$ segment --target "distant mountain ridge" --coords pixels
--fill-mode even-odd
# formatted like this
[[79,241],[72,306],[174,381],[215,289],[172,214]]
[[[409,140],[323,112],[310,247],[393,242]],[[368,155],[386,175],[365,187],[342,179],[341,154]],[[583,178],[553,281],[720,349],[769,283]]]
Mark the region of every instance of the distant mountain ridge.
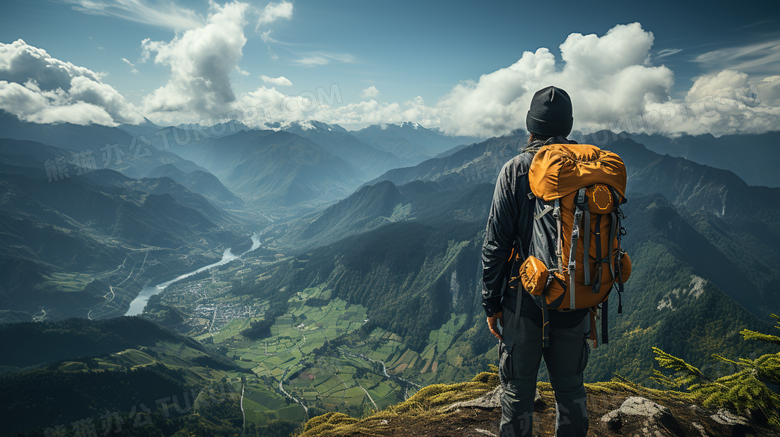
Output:
[[415,122],[405,122],[396,124],[393,123],[374,125],[352,132],[353,135],[380,149],[393,153],[397,156],[414,160],[418,162],[446,151],[456,146],[473,144],[484,140],[484,138],[464,136],[448,136],[438,129],[428,129]]
[[86,179],[91,180],[104,187],[111,187],[124,188],[158,195],[169,194],[179,203],[199,213],[216,224],[236,223],[235,219],[217,207],[208,200],[200,195],[191,191],[183,185],[166,176],[155,178],[147,178],[135,179],[127,178],[120,173],[107,170],[99,170],[86,175]]
[[315,143],[292,133],[268,131],[242,131],[227,137],[207,140],[176,149],[177,153],[202,165],[218,177],[232,190],[242,195],[247,203],[254,208],[276,209],[333,201],[346,196],[361,183],[360,171]]
[[481,221],[483,216],[488,213],[492,189],[486,184],[477,185],[461,191],[451,191],[434,182],[415,181],[399,186],[385,180],[372,185],[363,186],[353,194],[322,211],[309,217],[302,218],[296,226],[282,239],[282,243],[287,244],[298,250],[334,243],[346,237],[369,231],[394,222],[413,221],[434,225],[442,221],[457,222]]
[[382,180],[389,180],[398,186],[417,180],[438,182],[449,189],[462,188],[481,183],[493,183],[498,172],[504,163],[522,151],[526,144],[528,136],[524,131],[516,131],[505,136],[491,138],[482,142],[461,148],[453,153],[436,158],[432,158],[412,167],[393,169],[366,184],[372,184]]
[[682,157],[703,165],[729,170],[735,173],[749,185],[760,185],[772,187],[780,187],[780,132],[776,131],[763,134],[737,135],[725,135],[717,138],[709,134],[695,136],[685,135],[675,138],[671,138],[659,135],[635,134],[623,134],[644,145],[649,149],[660,154],[668,154],[674,157]]
[[288,124],[280,129],[308,139],[320,145],[334,155],[349,163],[363,172],[366,178],[373,178],[390,169],[412,164],[412,162],[380,149],[376,149],[353,135],[340,126],[314,121],[296,122]]
[[[182,256],[175,251],[194,243],[220,252],[224,244],[233,245],[239,237],[229,227],[238,226],[239,221],[202,197],[167,177],[135,180],[113,170],[97,170],[78,175],[72,170],[70,177],[49,182],[41,160],[63,155],[63,149],[34,142],[0,139],[0,234],[4,243],[0,250],[0,266],[4,272],[11,272],[0,281],[0,302],[2,308],[35,313],[45,306],[48,319],[87,314],[90,308],[110,298],[117,311],[127,304],[124,299],[140,291],[143,279],[141,272],[154,276],[193,265],[204,265],[209,255]],[[6,151],[31,153],[8,155]],[[158,262],[167,259],[167,266]]]
[[[146,144],[121,129],[97,125],[80,126],[68,123],[58,124],[41,124],[25,122],[0,109],[0,137],[21,141],[30,141],[48,146],[52,146],[68,151],[61,154],[69,163],[74,161],[73,152],[84,152],[86,158],[93,157],[97,168],[108,168],[121,172],[129,177],[140,178],[151,169],[164,164],[173,164],[182,171],[187,172],[204,169],[166,150],[156,148],[150,144]],[[31,152],[23,148],[13,149],[5,146],[2,153],[16,155],[25,153],[40,159]],[[24,143],[16,143],[18,148]],[[153,141],[156,137],[147,139]]]
[[242,209],[244,206],[244,201],[222,184],[217,177],[205,171],[197,170],[187,173],[180,170],[172,164],[166,164],[150,170],[143,176],[150,178],[168,177],[225,209]]
[[[57,322],[31,323],[0,325],[0,345],[6,352],[0,360],[0,366],[23,367],[74,358],[119,352],[125,349],[140,346],[152,346],[161,341],[168,341],[185,344],[191,348],[205,352],[205,348],[195,340],[177,334],[139,317],[123,317],[96,321],[92,321],[84,319],[72,318]],[[31,342],[41,346],[35,351],[30,351],[28,346]]]
[[[653,361],[648,343],[702,365],[709,363],[709,354],[720,351],[733,355],[749,351],[734,338],[741,328],[767,330],[767,312],[780,306],[776,283],[780,276],[780,247],[776,233],[777,202],[773,200],[780,190],[749,186],[730,172],[655,153],[627,138],[603,146],[620,154],[629,169],[629,203],[625,206],[627,234],[623,242],[635,265],[623,298],[624,314],[617,315],[617,294],[610,299],[610,344],[594,350],[587,374],[588,380],[608,380],[615,371],[628,378],[647,379],[646,364]],[[381,179],[315,216],[305,218],[291,231],[303,252],[298,258],[272,272],[260,291],[322,287],[369,308],[369,318],[381,327],[400,334],[410,346],[423,348],[427,334],[416,323],[425,311],[427,299],[433,299],[444,313],[466,312],[470,321],[454,336],[446,360],[462,360],[462,369],[494,362],[482,313],[478,305],[478,259],[493,188],[491,180],[475,181],[469,197],[463,191],[467,184],[448,183],[461,166],[437,159],[398,173],[404,183],[418,175],[426,180],[399,185]],[[450,244],[464,249],[434,277],[417,267],[441,264],[444,249],[405,247],[413,240],[426,241],[434,235],[449,235]],[[483,160],[510,144],[518,148],[526,140],[521,133],[515,138],[494,139],[459,151],[464,159]],[[400,285],[387,278],[405,278],[413,284],[423,276],[441,286],[450,292],[428,290],[432,296],[407,299],[408,285]],[[382,249],[382,256],[371,251],[402,245],[404,256],[393,260],[395,249]],[[447,200],[445,208],[433,208],[433,199]],[[380,297],[360,290],[381,290]],[[683,338],[678,335],[681,329],[692,334]],[[406,318],[396,320],[392,314],[406,314]],[[465,217],[461,222],[447,221],[454,217]],[[315,242],[327,245],[314,250]],[[418,197],[406,201],[412,192]]]

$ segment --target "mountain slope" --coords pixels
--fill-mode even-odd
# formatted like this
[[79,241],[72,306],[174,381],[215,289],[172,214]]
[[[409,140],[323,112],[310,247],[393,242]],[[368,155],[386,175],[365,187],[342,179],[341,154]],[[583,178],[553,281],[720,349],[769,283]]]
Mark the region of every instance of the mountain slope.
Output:
[[324,123],[314,121],[294,122],[282,129],[307,139],[322,146],[332,154],[342,159],[363,172],[368,179],[373,178],[393,168],[416,164],[418,161],[403,159],[385,150],[378,150],[354,136],[339,126],[332,126]]
[[[728,270],[717,267],[710,269],[711,279],[724,291],[746,308],[766,318],[771,310],[780,306],[776,285],[780,275],[780,270],[776,267],[780,261],[780,216],[777,205],[780,200],[780,189],[750,186],[729,171],[701,165],[685,159],[657,155],[629,139],[622,139],[606,146],[623,157],[629,168],[629,193],[660,193],[688,215],[690,220],[708,234],[706,239],[721,252],[734,267]],[[676,240],[684,241],[689,234],[682,231]]]
[[[30,435],[43,436],[46,429],[91,429],[121,430],[125,435],[161,435],[179,430],[189,433],[206,429],[219,435],[232,435],[241,430],[242,413],[237,401],[242,388],[239,376],[252,377],[251,373],[229,361],[213,354],[196,341],[173,333],[140,318],[123,317],[104,321],[71,319],[55,323],[24,323],[0,326],[0,343],[8,353],[2,355],[5,374],[0,381],[0,409],[4,416],[4,424],[0,432],[1,436]],[[34,351],[30,351],[30,344],[40,345]]]
[[234,191],[243,195],[248,204],[256,208],[283,208],[329,202],[348,195],[360,182],[358,170],[313,142],[288,132],[256,131],[243,131],[227,137],[205,141],[177,149],[178,153],[204,166]]
[[[586,376],[589,381],[609,379],[616,373],[636,381],[646,381],[654,358],[648,345],[655,345],[698,366],[712,366],[710,355],[716,352],[734,356],[748,352],[736,334],[742,329],[767,330],[766,313],[780,303],[774,284],[779,251],[775,250],[773,230],[762,240],[749,236],[751,227],[760,235],[779,218],[773,189],[748,186],[729,172],[654,153],[628,139],[608,146],[622,156],[629,169],[629,202],[624,208],[628,233],[623,242],[635,266],[623,298],[624,314],[617,314],[618,295],[610,298],[610,343],[593,351]],[[493,186],[481,183],[469,191],[453,190],[441,183],[418,181],[397,187],[385,181],[364,188],[319,215],[302,220],[298,242],[303,254],[257,273],[258,282],[252,292],[259,298],[278,295],[279,290],[320,289],[367,309],[372,326],[397,334],[410,349],[408,354],[419,353],[421,358],[402,369],[404,377],[427,382],[457,380],[494,361],[495,353],[479,302],[479,255]],[[444,346],[434,340],[447,321],[461,314],[467,319]],[[448,167],[436,161],[416,174],[441,181]],[[369,327],[358,337],[338,342],[349,345],[371,344]],[[724,189],[739,198],[717,211],[710,206],[721,205]],[[306,242],[329,242],[341,235],[352,235],[314,250]],[[488,145],[470,151],[479,158],[489,153]],[[403,350],[381,359],[391,364]],[[439,363],[432,375],[429,363]],[[755,204],[762,198],[768,199],[763,206]],[[444,363],[457,363],[456,370]],[[447,221],[456,216],[463,221]],[[751,218],[752,210],[761,212]],[[753,270],[743,267],[753,263]]]
[[[28,154],[39,160],[53,159],[57,156],[64,156],[69,163],[74,163],[73,152],[86,152],[87,156],[94,157],[97,168],[109,168],[121,172],[129,177],[140,178],[148,171],[155,167],[166,164],[172,164],[184,172],[190,172],[204,169],[171,152],[148,145],[139,140],[134,141],[133,136],[117,128],[95,125],[83,126],[66,123],[60,124],[41,124],[24,122],[0,109],[0,129],[1,134],[0,153],[9,154]],[[46,151],[42,151],[41,144],[67,150],[52,155]],[[146,139],[154,141],[156,137]],[[24,143],[30,141],[38,144]],[[77,173],[74,167],[71,172]]]
[[[124,349],[143,346],[153,346],[157,343],[163,341],[182,343],[195,350],[206,351],[204,347],[195,340],[174,333],[153,323],[138,317],[123,317],[96,321],[74,318],[57,322],[9,324],[0,326],[0,346],[6,352],[0,360],[0,365],[4,366],[23,367],[81,357],[120,352]],[[29,344],[38,345],[34,350],[30,350]]]
[[780,154],[777,149],[780,144],[780,137],[778,132],[769,132],[764,134],[732,135],[725,135],[717,138],[709,134],[696,136],[684,135],[677,138],[670,138],[659,135],[636,134],[629,136],[634,140],[644,145],[649,149],[660,154],[668,154],[674,157],[682,157],[701,164],[732,171],[750,185],[761,185],[773,187],[780,187],[780,177],[776,169],[780,166]]
[[[236,223],[233,218],[200,195],[191,191],[169,177],[130,179],[119,173],[108,170],[99,170],[86,175],[86,179],[94,182],[104,190],[108,191],[107,187],[122,188],[126,190],[133,190],[151,194],[161,195],[168,194],[180,204],[197,212],[216,224],[223,224]],[[80,178],[79,183],[84,181]],[[117,194],[122,192],[117,190]]]
[[183,172],[175,166],[171,164],[166,164],[155,168],[147,172],[143,177],[150,178],[168,177],[188,188],[190,190],[203,196],[212,202],[224,209],[240,209],[244,207],[244,202],[220,182],[218,178],[211,174],[200,170],[196,170],[188,173]]
[[[0,249],[0,266],[5,273],[0,284],[0,308],[24,311],[51,319],[73,316],[87,316],[97,304],[111,302],[112,307],[100,312],[105,315],[121,311],[149,280],[176,276],[177,272],[214,262],[213,258],[238,242],[238,234],[222,227],[235,221],[204,199],[167,178],[137,181],[110,170],[100,170],[89,174],[49,183],[43,174],[0,173],[0,234],[4,243]],[[169,192],[180,198],[184,204],[177,201]],[[216,223],[203,216],[210,214]],[[17,167],[22,169],[39,170],[27,167]]]
[[348,197],[322,211],[303,218],[289,230],[279,243],[289,245],[290,249],[297,251],[333,243],[343,238],[369,231],[390,223],[413,220],[428,224],[435,224],[444,221],[481,222],[489,210],[492,188],[485,184],[469,187],[462,191],[448,191],[436,182],[416,181],[397,187],[391,182],[387,180],[364,186]]
[[463,148],[454,153],[438,158],[431,158],[413,167],[394,169],[385,173],[378,178],[367,183],[372,184],[381,180],[388,180],[397,185],[402,185],[416,180],[429,181],[435,181],[450,189],[461,189],[468,186],[481,183],[492,183],[504,163],[523,150],[527,141],[527,136],[522,130],[502,137],[492,138],[480,143]]
[[[631,256],[633,267],[623,298],[623,314],[618,314],[618,297],[615,292],[610,298],[610,343],[591,351],[591,360],[586,372],[588,381],[608,381],[616,373],[637,382],[648,382],[649,367],[654,363],[651,345],[702,366],[712,367],[712,353],[722,353],[726,356],[747,356],[751,346],[741,342],[738,333],[742,329],[767,330],[771,324],[760,318],[764,314],[754,305],[739,294],[747,290],[745,279],[737,277],[739,271],[724,252],[708,240],[707,236],[692,226],[675,206],[659,195],[645,196],[631,195],[624,211],[628,217],[625,222],[628,232],[623,241],[624,248]],[[738,239],[730,244],[741,244]],[[736,284],[740,285],[738,289],[731,288]]]
[[[623,158],[628,170],[628,192],[635,194],[649,194],[660,193],[682,211],[699,214],[692,219],[703,224],[709,222],[707,236],[732,263],[750,274],[741,281],[734,275],[727,281],[727,274],[712,272],[719,287],[751,311],[766,318],[771,309],[780,306],[775,288],[780,272],[775,267],[780,260],[780,217],[776,206],[780,200],[780,189],[749,186],[737,176],[729,171],[702,165],[685,159],[659,155],[634,141],[602,132],[600,137],[611,139],[603,147],[616,152]],[[395,181],[397,185],[413,179],[436,181],[449,189],[475,183],[493,181],[502,163],[503,155],[514,155],[523,142],[521,137],[509,137],[494,139],[462,149],[449,157],[431,159],[411,168],[392,170],[379,178]],[[750,284],[745,291],[740,284]],[[719,218],[718,224],[711,223],[714,218]],[[500,165],[484,165],[495,161]],[[484,177],[475,179],[481,173]]]

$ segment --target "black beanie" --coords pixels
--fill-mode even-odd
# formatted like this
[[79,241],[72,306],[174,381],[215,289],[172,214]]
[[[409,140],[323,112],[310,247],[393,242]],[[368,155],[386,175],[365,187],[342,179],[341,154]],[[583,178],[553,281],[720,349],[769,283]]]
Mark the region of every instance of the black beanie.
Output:
[[527,132],[535,134],[552,137],[559,136],[568,136],[571,131],[573,123],[572,110],[572,105],[569,95],[562,89],[553,86],[549,86],[538,91],[534,94],[526,120]]

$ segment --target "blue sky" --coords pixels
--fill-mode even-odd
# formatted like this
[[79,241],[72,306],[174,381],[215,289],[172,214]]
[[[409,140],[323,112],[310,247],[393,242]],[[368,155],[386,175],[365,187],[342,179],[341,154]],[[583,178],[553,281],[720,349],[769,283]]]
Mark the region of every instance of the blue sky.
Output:
[[[780,97],[780,81],[764,80],[780,74],[780,7],[768,8],[769,2],[740,2],[740,11],[714,5],[706,8],[690,2],[569,2],[552,5],[548,2],[319,1],[214,3],[199,1],[106,0],[36,1],[5,2],[0,8],[0,43],[8,45],[20,39],[54,59],[98,73],[95,83],[112,87],[111,96],[80,101],[106,108],[107,115],[60,115],[65,111],[51,111],[50,105],[71,105],[70,114],[78,113],[73,92],[62,98],[45,94],[47,115],[32,109],[20,115],[34,121],[83,120],[105,123],[137,120],[125,114],[135,111],[159,123],[187,122],[267,100],[277,106],[281,98],[337,84],[342,102],[329,110],[301,113],[284,120],[312,118],[356,128],[377,122],[411,120],[459,134],[501,134],[522,123],[530,94],[547,79],[567,88],[575,102],[575,118],[584,128],[655,110],[653,104],[681,102],[730,87],[748,89],[751,84],[764,96],[760,105],[770,106],[770,117],[759,126],[746,126],[737,114],[728,133],[769,129],[777,120],[774,101]],[[539,48],[547,48],[556,61],[551,71],[530,77],[541,57],[514,68],[523,72],[510,78],[500,77],[527,52],[538,55]],[[669,132],[703,133],[725,123],[720,113],[704,126],[666,126]],[[567,67],[559,46],[570,40],[570,59],[575,52],[593,55],[571,63],[569,74],[553,75]],[[7,109],[23,90],[0,91],[0,107]],[[610,40],[604,38],[612,28],[639,23]],[[632,59],[604,71],[598,59],[608,64],[621,55]],[[0,58],[0,81],[23,83],[19,75],[3,74]],[[609,90],[609,76],[622,77],[617,90]],[[594,82],[586,84],[571,77],[593,75]],[[212,71],[202,65],[209,62],[229,71]],[[208,34],[202,28],[215,20],[216,31]],[[225,24],[232,25],[232,33],[220,31]],[[714,78],[694,85],[696,78]],[[187,94],[205,94],[200,101]]]

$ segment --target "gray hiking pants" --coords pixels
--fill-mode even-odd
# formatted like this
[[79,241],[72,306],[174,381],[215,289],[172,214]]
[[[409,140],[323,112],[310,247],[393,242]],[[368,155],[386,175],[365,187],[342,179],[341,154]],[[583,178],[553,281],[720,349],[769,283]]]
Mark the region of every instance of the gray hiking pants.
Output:
[[586,394],[583,382],[583,372],[587,364],[589,349],[586,336],[590,329],[589,317],[585,317],[577,326],[570,328],[552,328],[550,332],[550,347],[542,349],[542,329],[527,317],[518,317],[510,310],[504,309],[504,322],[506,326],[503,333],[504,341],[500,345],[499,377],[504,391],[501,398],[502,414],[500,430],[500,437],[510,437],[531,436],[533,428],[533,407],[538,372],[542,355],[544,357],[556,399],[556,437],[578,437],[586,435],[589,426],[586,405]]

